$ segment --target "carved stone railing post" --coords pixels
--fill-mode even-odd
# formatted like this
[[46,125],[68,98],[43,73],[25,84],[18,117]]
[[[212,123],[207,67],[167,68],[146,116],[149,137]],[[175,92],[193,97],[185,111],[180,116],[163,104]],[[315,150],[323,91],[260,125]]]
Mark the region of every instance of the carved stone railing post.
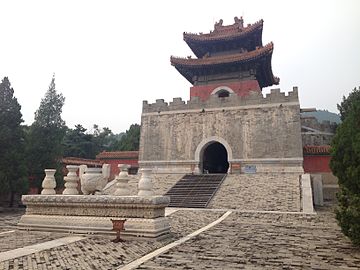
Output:
[[140,168],[141,176],[141,177],[138,184],[138,196],[154,196],[153,185],[151,179],[151,173],[152,169],[148,168],[142,168],[141,170]]
[[193,171],[194,174],[201,174],[201,170],[200,169],[199,164],[196,164]]
[[129,196],[130,194],[130,192],[128,184],[129,179],[128,174],[128,169],[130,166],[131,165],[123,164],[119,164],[118,167],[120,170],[119,176],[118,174],[116,177],[116,189],[114,193],[115,196]]
[[42,187],[43,189],[41,192],[42,195],[51,195],[56,194],[55,189],[56,185],[56,181],[54,175],[56,171],[55,169],[46,169],[44,170],[46,175],[42,183]]
[[65,188],[62,194],[67,195],[78,195],[79,193],[77,189],[79,178],[76,173],[79,168],[79,166],[73,165],[67,165],[66,167],[68,171],[67,177],[66,175],[64,178],[65,184]]

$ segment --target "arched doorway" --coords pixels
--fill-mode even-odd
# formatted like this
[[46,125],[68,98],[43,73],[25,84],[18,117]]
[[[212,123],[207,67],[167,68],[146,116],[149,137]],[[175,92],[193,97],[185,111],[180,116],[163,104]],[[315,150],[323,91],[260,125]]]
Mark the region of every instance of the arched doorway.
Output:
[[209,144],[208,144],[204,150],[203,149],[202,164],[203,173],[227,173],[229,167],[228,158],[228,154],[226,148],[221,143],[217,142],[213,142]]

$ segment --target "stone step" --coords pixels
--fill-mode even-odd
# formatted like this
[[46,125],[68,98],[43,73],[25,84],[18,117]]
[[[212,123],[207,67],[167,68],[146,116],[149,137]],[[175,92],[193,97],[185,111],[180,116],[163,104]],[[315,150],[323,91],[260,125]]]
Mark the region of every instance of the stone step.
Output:
[[206,174],[202,175],[186,175],[175,184],[165,195],[170,197],[170,207],[177,207],[200,208],[204,208],[206,207],[226,176],[225,174]]
[[172,190],[171,192],[167,193],[167,195],[173,195],[188,194],[192,193],[192,194],[196,193],[197,194],[208,194],[208,193],[212,194],[216,189],[210,190],[200,190],[202,191],[196,190],[185,190],[187,189],[178,190],[174,189],[176,190]]

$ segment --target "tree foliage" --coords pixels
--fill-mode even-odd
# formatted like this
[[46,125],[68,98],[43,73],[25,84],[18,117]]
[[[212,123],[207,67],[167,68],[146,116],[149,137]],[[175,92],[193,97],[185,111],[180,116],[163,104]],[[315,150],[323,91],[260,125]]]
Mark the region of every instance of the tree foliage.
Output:
[[44,98],[41,101],[39,109],[35,113],[35,120],[34,124],[41,127],[45,127],[61,129],[65,127],[65,122],[61,119],[62,108],[64,104],[65,100],[64,96],[60,93],[58,94],[56,90],[55,81],[54,75]]
[[360,93],[359,89],[354,88],[347,98],[344,96],[343,95],[343,100],[340,105],[338,103],[337,107],[340,113],[341,120],[344,121],[349,112],[350,112],[354,109],[351,108],[354,106],[354,102],[356,103],[357,100],[360,100]]
[[114,145],[116,144],[118,140],[116,135],[114,135],[110,129],[106,127],[101,130],[98,125],[93,125],[93,133],[86,133],[87,130],[81,125],[79,124],[75,126],[75,129],[68,129],[64,138],[63,145],[64,143],[64,156],[70,157],[78,157],[83,158],[94,159],[99,152],[103,151],[107,151],[112,150]]
[[93,136],[90,134],[86,134],[86,129],[81,125],[79,124],[75,126],[75,129],[68,129],[64,138],[63,145],[64,143],[64,156],[69,157],[92,158],[95,156],[95,151],[93,143]]
[[63,147],[62,143],[66,130],[65,122],[61,118],[62,109],[65,99],[61,93],[57,94],[55,83],[55,77],[53,77],[44,98],[41,101],[39,109],[35,113],[35,120],[29,130],[27,138],[27,163],[29,171],[29,175],[33,177],[34,181],[34,186],[40,188],[42,180],[44,177],[44,169],[51,168],[57,169],[56,177],[58,182],[58,186],[61,186],[62,182],[60,161],[63,154]]
[[122,136],[119,142],[115,145],[114,150],[125,151],[135,151],[139,150],[140,132],[140,125],[136,124],[132,124],[129,129],[129,130],[126,131],[125,135]]
[[344,234],[348,236],[355,245],[360,245],[360,89],[355,88],[346,99],[344,96],[342,103],[338,107],[343,121],[338,127],[332,143],[332,157],[330,166],[334,174],[338,178],[340,189],[338,194],[339,206],[336,213],[336,216]]
[[10,194],[10,206],[12,206],[15,193],[23,194],[27,190],[26,171],[24,156],[24,134],[21,125],[22,121],[21,107],[14,95],[14,91],[7,77],[5,77],[0,84],[0,193],[5,194]]
[[112,150],[114,146],[117,142],[117,136],[113,134],[111,130],[109,128],[105,127],[101,130],[98,125],[94,125],[93,127],[93,131],[94,145],[96,154],[97,154],[103,151],[108,151]]

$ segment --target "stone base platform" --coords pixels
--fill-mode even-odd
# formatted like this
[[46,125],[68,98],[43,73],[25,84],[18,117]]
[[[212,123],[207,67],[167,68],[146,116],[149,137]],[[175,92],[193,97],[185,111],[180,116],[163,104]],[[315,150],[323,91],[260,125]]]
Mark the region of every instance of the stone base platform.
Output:
[[170,202],[169,197],[159,196],[142,197],[136,196],[85,195],[23,195],[22,200],[23,204],[26,205],[26,213],[21,218],[18,224],[19,229],[29,230],[52,231],[87,234],[114,234],[113,227],[111,219],[127,219],[124,225],[125,230],[121,232],[121,237],[128,238],[143,238],[160,239],[168,236],[170,232],[170,226],[168,220],[165,216],[165,208]]

